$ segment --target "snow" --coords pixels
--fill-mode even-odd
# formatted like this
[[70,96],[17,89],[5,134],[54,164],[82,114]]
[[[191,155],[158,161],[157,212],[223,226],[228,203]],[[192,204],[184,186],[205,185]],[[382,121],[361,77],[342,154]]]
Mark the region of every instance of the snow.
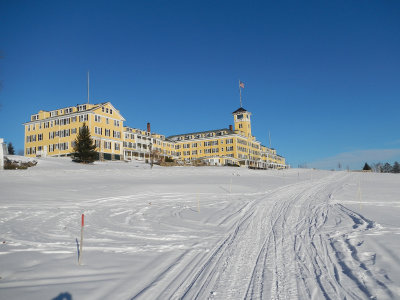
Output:
[[[68,158],[38,158],[38,165],[25,170],[0,171],[0,299],[130,299],[389,299],[400,298],[400,209],[399,176],[395,174],[351,173],[300,169],[259,171],[230,167],[153,167],[137,162],[98,162],[92,165],[75,164]],[[82,264],[78,265],[81,213],[85,218]]]

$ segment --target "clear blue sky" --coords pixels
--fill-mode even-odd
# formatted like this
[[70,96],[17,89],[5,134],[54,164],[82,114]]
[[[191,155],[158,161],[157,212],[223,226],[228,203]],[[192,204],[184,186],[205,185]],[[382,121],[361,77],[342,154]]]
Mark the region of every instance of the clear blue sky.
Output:
[[0,94],[0,136],[13,143],[17,150],[23,149],[23,123],[40,109],[49,110],[86,102],[86,71],[91,70],[91,103],[111,101],[127,120],[126,125],[145,129],[146,122],[151,122],[153,131],[168,135],[227,127],[233,121],[231,113],[239,107],[238,78],[245,82],[242,105],[253,113],[252,126],[254,135],[264,144],[268,143],[268,131],[272,132],[272,146],[294,166],[302,163],[323,168],[335,168],[338,162],[359,169],[364,162],[400,160],[400,1],[6,1],[0,1],[0,50],[3,57],[0,61],[0,79],[2,83]]

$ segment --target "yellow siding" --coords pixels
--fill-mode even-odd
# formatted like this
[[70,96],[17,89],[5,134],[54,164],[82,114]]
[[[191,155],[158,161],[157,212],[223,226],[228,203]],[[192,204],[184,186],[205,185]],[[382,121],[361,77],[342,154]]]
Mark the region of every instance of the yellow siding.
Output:
[[251,113],[241,108],[233,113],[234,131],[227,129],[216,130],[179,135],[167,138],[163,135],[129,127],[124,127],[124,119],[118,110],[113,107],[111,102],[99,104],[85,104],[49,111],[40,111],[31,117],[29,122],[25,123],[25,155],[33,157],[40,155],[58,156],[69,155],[73,150],[73,145],[80,127],[86,122],[101,158],[106,156],[110,159],[119,157],[126,160],[135,159],[147,159],[150,155],[150,151],[156,156],[167,156],[184,161],[202,160],[219,164],[234,164],[260,168],[285,168],[285,158],[277,155],[276,151],[260,144],[251,133]]

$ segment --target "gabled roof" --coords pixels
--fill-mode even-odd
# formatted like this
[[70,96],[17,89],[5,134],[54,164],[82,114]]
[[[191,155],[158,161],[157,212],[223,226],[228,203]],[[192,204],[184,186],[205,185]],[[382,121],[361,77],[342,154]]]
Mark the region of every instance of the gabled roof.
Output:
[[240,108],[233,112],[232,114],[240,113],[243,112],[247,112],[247,110],[242,107],[240,107]]
[[94,104],[95,106],[91,109],[89,109],[94,111],[94,110],[98,109],[107,105],[111,106],[114,112],[117,112],[119,116],[120,116],[123,121],[126,121],[124,117],[121,114],[111,103],[111,102],[107,101],[109,102],[98,103],[100,104]]

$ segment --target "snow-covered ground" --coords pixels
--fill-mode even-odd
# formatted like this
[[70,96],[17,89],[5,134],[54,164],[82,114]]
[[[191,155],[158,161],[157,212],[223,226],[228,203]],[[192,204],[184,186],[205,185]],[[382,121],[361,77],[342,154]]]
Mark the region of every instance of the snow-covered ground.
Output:
[[[138,163],[113,162],[84,165],[73,163],[68,158],[39,159],[38,165],[27,170],[0,171],[0,299],[134,299],[396,299],[400,298],[400,176],[395,174],[354,173],[293,169],[281,171],[259,171],[230,167],[153,167]],[[85,219],[82,265],[78,265],[78,246],[80,242],[80,220],[83,212]]]

